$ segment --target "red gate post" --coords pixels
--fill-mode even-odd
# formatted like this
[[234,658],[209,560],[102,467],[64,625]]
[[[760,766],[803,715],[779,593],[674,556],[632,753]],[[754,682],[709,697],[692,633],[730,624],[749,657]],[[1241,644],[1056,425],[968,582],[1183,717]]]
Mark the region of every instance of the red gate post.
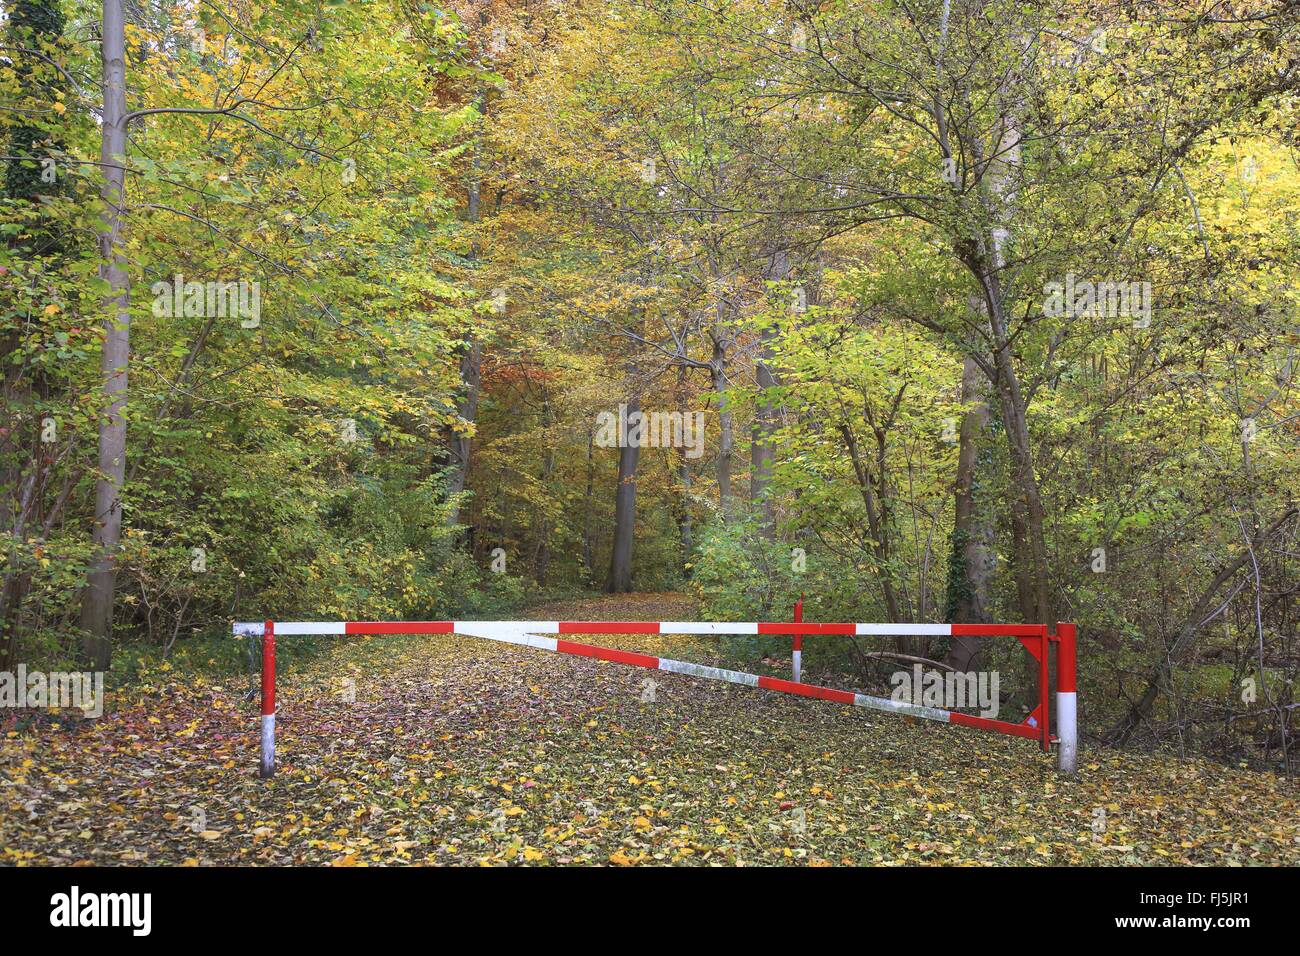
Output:
[[[792,680],[796,683],[801,682],[801,659],[803,634],[794,634],[793,639],[792,662]],[[803,597],[802,593],[794,608],[793,618],[795,623],[802,623]]]
[[1041,717],[1041,743],[1042,749],[1045,753],[1050,752],[1051,744],[1049,713],[1049,650],[1050,645],[1048,627],[1043,624],[1040,644],[1041,654],[1039,665],[1039,710]]
[[275,726],[276,668],[274,623],[266,620],[262,637],[262,696],[261,719],[261,756],[260,775],[264,780],[273,777],[275,764]]
[[1061,773],[1073,776],[1077,771],[1077,702],[1076,679],[1077,657],[1077,629],[1075,623],[1057,623],[1058,646],[1057,655],[1057,685],[1058,769]]

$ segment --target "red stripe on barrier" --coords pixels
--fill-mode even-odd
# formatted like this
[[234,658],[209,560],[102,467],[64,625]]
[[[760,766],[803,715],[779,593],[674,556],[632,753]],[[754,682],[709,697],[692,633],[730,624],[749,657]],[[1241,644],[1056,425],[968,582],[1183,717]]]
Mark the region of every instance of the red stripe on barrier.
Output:
[[659,669],[659,658],[643,654],[562,640],[558,640],[555,647],[558,652],[604,660],[652,669]]
[[622,634],[645,633],[655,634],[660,633],[660,622],[610,622],[558,622],[558,633],[603,634]]
[[1041,734],[1040,728],[970,715],[957,712],[950,712],[949,722],[955,724],[1037,740]]
[[764,676],[760,676],[757,683],[760,688],[778,691],[794,695],[826,700],[852,705],[856,699],[854,693],[820,686],[793,682]]
[[951,632],[952,636],[1000,636],[1037,637],[1045,632],[1045,625],[1021,624],[951,624]]
[[454,622],[441,621],[437,622],[345,622],[345,634],[419,634],[452,633],[454,629]]

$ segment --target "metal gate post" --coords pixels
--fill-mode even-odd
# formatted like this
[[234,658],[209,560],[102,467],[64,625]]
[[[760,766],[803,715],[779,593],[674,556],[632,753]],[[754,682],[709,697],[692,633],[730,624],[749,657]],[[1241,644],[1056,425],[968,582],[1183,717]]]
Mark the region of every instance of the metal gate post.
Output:
[[260,775],[264,780],[273,777],[275,766],[276,663],[274,625],[273,621],[266,621],[262,637],[262,696],[261,719],[261,756]]

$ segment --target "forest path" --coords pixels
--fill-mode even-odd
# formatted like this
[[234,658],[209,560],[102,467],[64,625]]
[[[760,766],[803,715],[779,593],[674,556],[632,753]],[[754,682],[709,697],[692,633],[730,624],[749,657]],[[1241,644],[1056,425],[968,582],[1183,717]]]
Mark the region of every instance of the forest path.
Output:
[[[1028,742],[687,677],[467,638],[391,636],[344,643],[281,682],[278,777],[270,785],[257,780],[257,702],[245,699],[246,681],[214,683],[159,674],[131,691],[100,721],[43,722],[5,736],[0,754],[0,863],[331,863],[336,865],[505,862],[621,864],[671,862],[718,863],[1300,863],[1300,805],[1294,788],[1276,778],[1197,762],[1085,749],[1077,783],[1058,779],[1051,759]],[[692,619],[696,609],[679,594],[630,594],[539,605],[520,616],[533,619]],[[718,660],[711,638],[626,634],[592,641],[706,663]]]

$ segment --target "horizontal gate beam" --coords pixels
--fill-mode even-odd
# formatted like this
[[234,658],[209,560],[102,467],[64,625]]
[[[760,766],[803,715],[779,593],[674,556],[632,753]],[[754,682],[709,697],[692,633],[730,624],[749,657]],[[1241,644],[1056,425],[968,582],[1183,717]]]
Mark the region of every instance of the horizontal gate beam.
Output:
[[[843,635],[866,636],[994,636],[1039,637],[1047,630],[1043,625],[1006,624],[910,624],[783,622],[680,622],[622,621],[585,622],[498,621],[445,621],[399,622],[370,621],[366,622],[275,622],[275,633],[280,636],[415,634],[455,633],[462,627],[482,626],[508,628],[534,634],[671,634],[722,635]],[[241,622],[233,625],[235,635],[262,636],[265,625],[260,622]]]

